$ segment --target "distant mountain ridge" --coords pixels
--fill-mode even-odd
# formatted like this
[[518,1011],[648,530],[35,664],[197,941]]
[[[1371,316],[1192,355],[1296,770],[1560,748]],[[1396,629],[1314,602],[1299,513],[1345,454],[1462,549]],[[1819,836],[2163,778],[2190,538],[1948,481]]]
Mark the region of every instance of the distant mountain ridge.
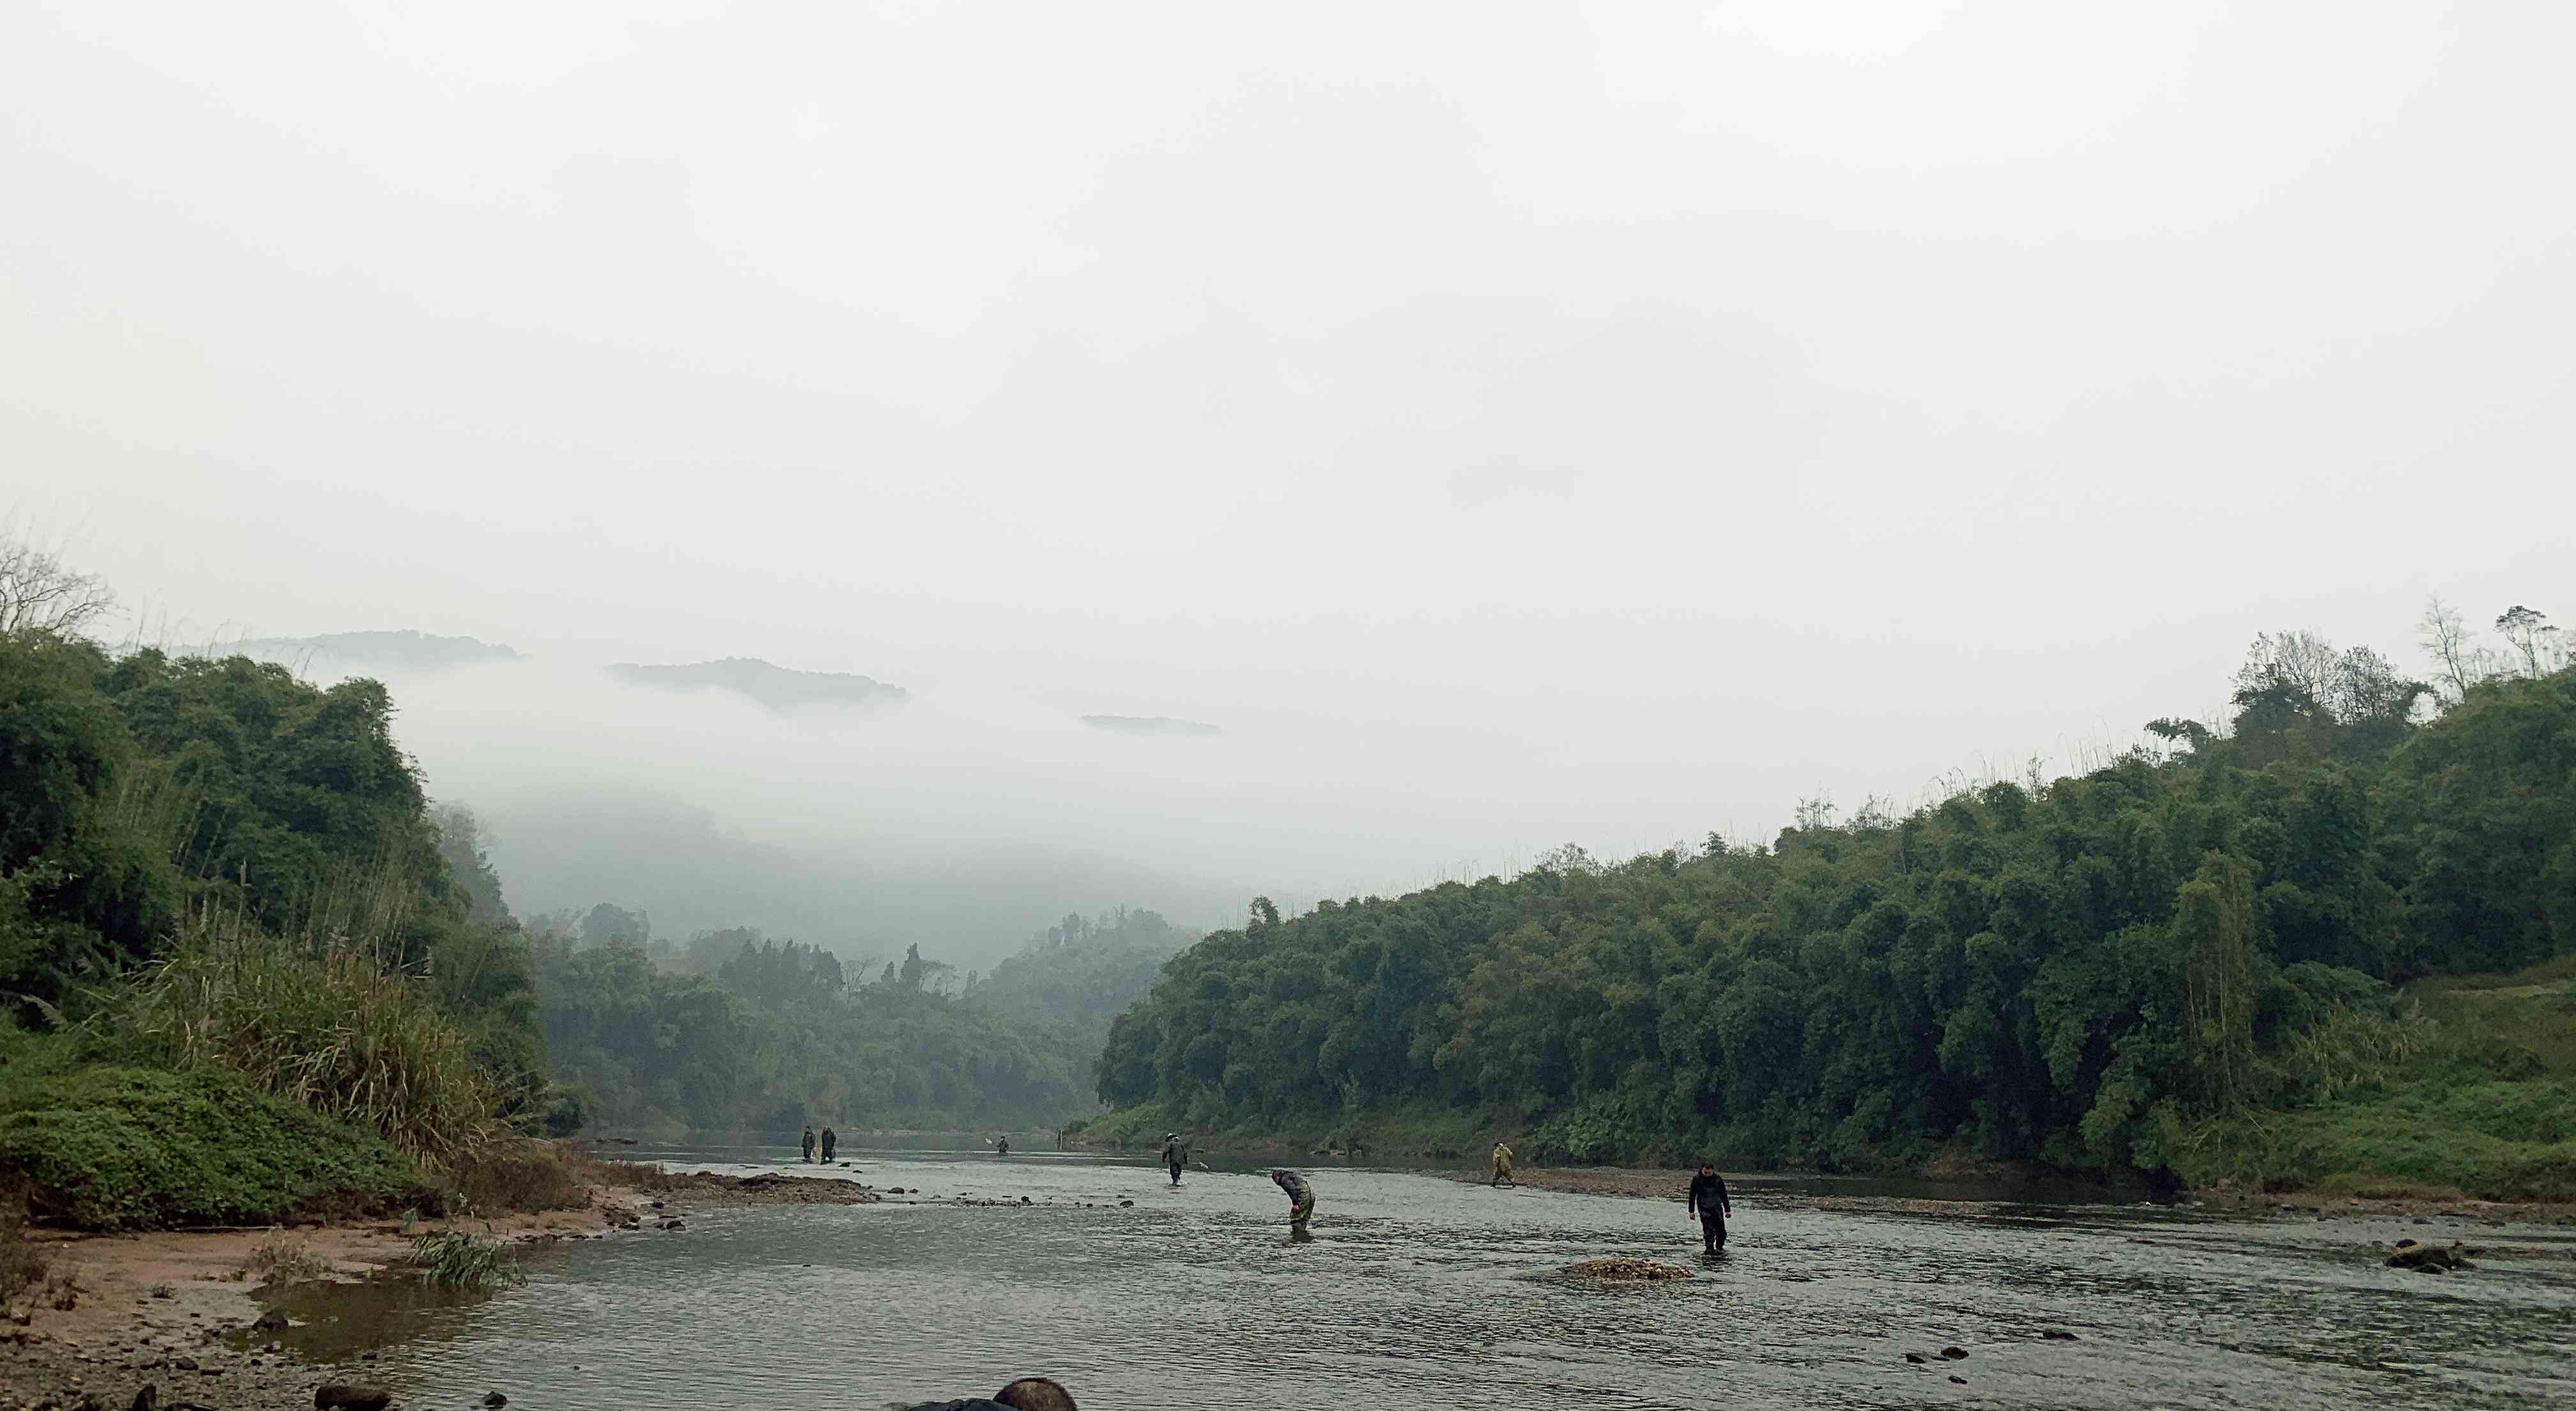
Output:
[[855,674],[798,671],[753,658],[726,658],[718,661],[681,665],[614,664],[607,668],[611,677],[624,683],[668,690],[722,690],[741,695],[779,712],[815,705],[837,705],[873,708],[897,706],[908,700],[909,690]]
[[506,644],[486,643],[469,636],[441,636],[405,629],[332,633],[306,637],[258,638],[208,644],[193,651],[208,657],[244,656],[309,671],[319,668],[341,668],[351,664],[397,667],[415,671],[437,671],[477,665],[518,662],[528,658]]
[[1212,736],[1224,734],[1222,726],[1174,717],[1142,717],[1111,715],[1083,715],[1081,721],[1092,728],[1123,734],[1155,736]]

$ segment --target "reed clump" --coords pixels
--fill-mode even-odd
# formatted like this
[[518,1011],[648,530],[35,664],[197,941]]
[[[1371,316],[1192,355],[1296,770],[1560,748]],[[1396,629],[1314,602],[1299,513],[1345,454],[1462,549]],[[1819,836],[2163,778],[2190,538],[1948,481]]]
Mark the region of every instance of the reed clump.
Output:
[[482,1290],[525,1283],[526,1276],[507,1246],[498,1240],[459,1231],[426,1233],[416,1238],[407,1261],[435,1286],[468,1290]]
[[139,1060],[183,1071],[210,1068],[229,1071],[263,1093],[300,1102],[331,1118],[367,1128],[437,1168],[454,1170],[500,1135],[491,1071],[477,1060],[471,1034],[440,1007],[429,978],[409,973],[343,934],[293,939],[271,935],[241,919],[199,912],[183,925],[171,949],[143,972],[118,1012],[114,1040]]

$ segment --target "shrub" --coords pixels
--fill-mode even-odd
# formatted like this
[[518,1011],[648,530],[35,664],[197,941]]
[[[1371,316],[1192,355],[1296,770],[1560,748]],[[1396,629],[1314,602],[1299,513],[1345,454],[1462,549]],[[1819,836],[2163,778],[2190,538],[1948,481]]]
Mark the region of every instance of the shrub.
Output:
[[598,1164],[579,1151],[565,1151],[537,1141],[518,1139],[491,1144],[459,1164],[454,1173],[459,1192],[469,1209],[480,1211],[538,1211],[582,1208],[590,1203],[589,1184],[595,1178],[587,1168]]
[[41,1283],[48,1272],[48,1261],[43,1252],[25,1237],[25,1208],[23,1202],[12,1199],[0,1203],[0,1305],[5,1305],[23,1290]]
[[525,1283],[525,1274],[503,1242],[458,1231],[423,1234],[416,1239],[408,1260],[435,1286],[465,1289],[481,1289]]
[[372,1133],[326,1118],[297,1102],[262,1094],[229,1075],[100,1066],[32,1083],[0,1083],[0,1177],[23,1181],[35,1217],[82,1228],[105,1230],[211,1224],[270,1224],[301,1214],[328,1215],[445,1207],[444,1189],[429,1183],[416,1163]]
[[303,1241],[280,1235],[271,1237],[255,1248],[248,1261],[248,1270],[269,1281],[308,1281],[320,1279],[329,1272],[328,1262],[315,1255]]
[[496,1094],[490,1074],[475,1058],[472,1035],[440,1009],[426,979],[381,969],[375,956],[342,941],[292,941],[266,935],[247,925],[199,916],[185,925],[173,952],[146,971],[120,1016],[115,1036],[138,1056],[176,1069],[221,1068],[238,1074],[258,1090],[364,1126],[436,1165],[449,1166],[469,1158],[496,1134]]

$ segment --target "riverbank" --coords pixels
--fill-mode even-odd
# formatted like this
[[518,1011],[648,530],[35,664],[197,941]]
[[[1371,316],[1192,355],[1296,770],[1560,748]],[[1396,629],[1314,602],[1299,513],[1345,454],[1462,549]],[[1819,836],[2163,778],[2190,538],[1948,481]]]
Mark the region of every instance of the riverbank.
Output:
[[107,1234],[32,1227],[24,1237],[47,1271],[44,1282],[22,1294],[0,1331],[0,1404],[119,1411],[149,1385],[163,1407],[183,1402],[256,1411],[310,1411],[317,1388],[331,1382],[366,1384],[370,1353],[344,1365],[308,1361],[270,1334],[287,1330],[262,1308],[262,1297],[285,1283],[306,1280],[353,1282],[402,1274],[417,1235],[452,1231],[482,1236],[518,1248],[572,1241],[683,1233],[689,1210],[777,1204],[869,1204],[885,1194],[852,1180],[810,1176],[662,1172],[646,1165],[619,1163],[610,1182],[591,1186],[577,1208],[436,1220],[307,1222],[253,1229],[186,1230]]

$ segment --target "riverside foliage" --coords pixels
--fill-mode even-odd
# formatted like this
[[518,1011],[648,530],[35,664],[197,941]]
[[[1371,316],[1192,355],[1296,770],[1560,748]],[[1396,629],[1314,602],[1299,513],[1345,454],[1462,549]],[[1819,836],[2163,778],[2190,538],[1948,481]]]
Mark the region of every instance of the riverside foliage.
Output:
[[645,918],[604,905],[576,926],[564,917],[535,923],[547,1051],[594,1119],[613,1127],[793,1135],[803,1124],[926,1129],[1053,1124],[1095,1108],[1084,1081],[1114,1013],[1141,997],[1160,966],[1187,938],[1154,912],[1120,909],[1093,921],[1071,916],[981,978],[960,985],[947,965],[921,957],[917,946],[875,974],[849,975],[835,952],[742,929],[702,934],[680,949],[653,942]]
[[2419,977],[2514,970],[2576,949],[2576,673],[2533,654],[2527,671],[2486,670],[2437,695],[2377,659],[2293,634],[2261,640],[2238,685],[2230,730],[2160,720],[2168,750],[2139,750],[2080,777],[1985,784],[1900,817],[1878,806],[1842,823],[1816,805],[1766,847],[1723,841],[1604,865],[1569,847],[1522,876],[1322,906],[1290,920],[1258,901],[1248,926],[1212,935],[1171,962],[1147,1002],[1118,1020],[1096,1070],[1103,1099],[1207,1130],[1342,1130],[1389,1112],[1476,1109],[1505,1129],[1533,1128],[1545,1153],[1578,1160],[1705,1153],[1748,1166],[1897,1167],[1946,1155],[2274,1183],[2334,1175],[2338,1152],[2263,1143],[2283,1126],[2262,1117],[2357,1100],[2435,1048],[2447,1083],[2516,1083],[2519,1145],[2474,1178],[2498,1193],[2566,1194],[2576,1086],[2509,1037],[2422,1019],[2395,988]]

